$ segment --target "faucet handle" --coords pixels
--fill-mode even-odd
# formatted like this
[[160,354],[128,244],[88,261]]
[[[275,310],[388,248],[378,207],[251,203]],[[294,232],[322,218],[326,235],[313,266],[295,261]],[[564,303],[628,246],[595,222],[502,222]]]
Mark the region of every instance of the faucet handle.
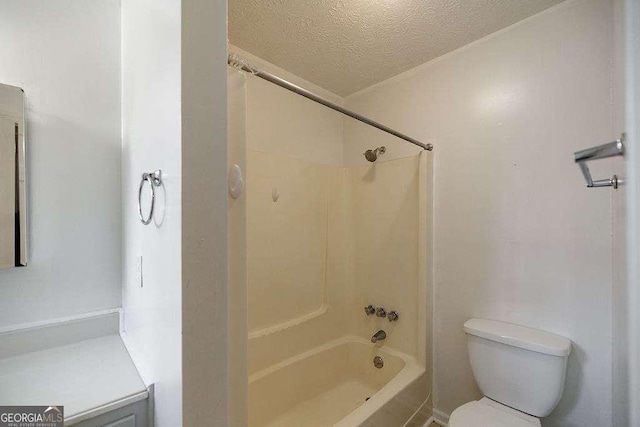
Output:
[[369,306],[364,307],[364,310],[367,316],[374,314],[376,311],[376,310],[375,306],[371,305],[367,305]]
[[390,322],[397,321],[399,317],[398,312],[394,310],[393,310],[388,313],[388,319]]
[[387,316],[387,313],[385,309],[381,307],[377,309],[376,314],[377,317],[381,317],[383,318]]

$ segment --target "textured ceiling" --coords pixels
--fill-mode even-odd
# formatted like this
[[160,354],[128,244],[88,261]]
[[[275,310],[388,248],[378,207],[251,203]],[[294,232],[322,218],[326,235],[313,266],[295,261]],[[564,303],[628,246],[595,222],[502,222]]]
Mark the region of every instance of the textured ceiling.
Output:
[[563,0],[229,0],[229,37],[231,43],[299,76],[339,95],[346,96],[453,50],[561,2]]

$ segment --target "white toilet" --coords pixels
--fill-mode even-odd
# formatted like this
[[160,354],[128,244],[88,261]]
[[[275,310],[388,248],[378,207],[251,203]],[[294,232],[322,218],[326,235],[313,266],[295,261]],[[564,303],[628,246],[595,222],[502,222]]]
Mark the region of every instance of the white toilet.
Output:
[[480,400],[467,403],[454,410],[449,421],[449,427],[524,427],[541,426],[539,418],[550,414],[562,396],[565,379],[567,361],[571,348],[571,341],[564,337],[542,331],[508,323],[481,319],[471,319],[464,323],[464,330],[467,334],[469,356],[474,376],[480,389],[485,396]]

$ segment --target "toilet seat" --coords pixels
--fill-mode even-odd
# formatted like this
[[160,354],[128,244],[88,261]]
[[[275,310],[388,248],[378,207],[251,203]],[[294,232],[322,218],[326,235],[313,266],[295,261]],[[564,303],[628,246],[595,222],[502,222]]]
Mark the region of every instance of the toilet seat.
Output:
[[485,397],[478,401],[469,402],[454,410],[449,420],[449,427],[541,427],[540,419],[515,410]]

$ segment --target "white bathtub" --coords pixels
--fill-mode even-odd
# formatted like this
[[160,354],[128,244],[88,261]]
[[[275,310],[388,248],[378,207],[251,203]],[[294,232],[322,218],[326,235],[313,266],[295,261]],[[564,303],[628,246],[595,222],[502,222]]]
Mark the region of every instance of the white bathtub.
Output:
[[[375,345],[359,337],[347,336],[320,346],[251,375],[249,379],[249,427],[315,427],[335,425],[345,427],[368,425],[402,426],[415,409],[407,404],[407,411],[392,410],[382,411],[383,407],[388,406],[426,371],[413,357],[390,349],[385,349],[384,343]],[[381,355],[385,365],[379,369],[374,366],[373,358]],[[395,421],[387,420],[392,412]]]

